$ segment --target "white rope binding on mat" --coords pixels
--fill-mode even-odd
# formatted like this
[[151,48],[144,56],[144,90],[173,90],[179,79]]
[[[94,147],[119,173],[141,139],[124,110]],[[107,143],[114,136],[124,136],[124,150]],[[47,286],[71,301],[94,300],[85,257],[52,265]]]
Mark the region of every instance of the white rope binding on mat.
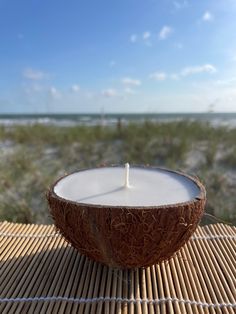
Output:
[[10,233],[0,232],[0,236],[7,237],[25,238],[42,238],[57,237],[61,235],[59,233],[43,234],[25,234],[17,233],[13,234],[15,233]]
[[169,297],[158,299],[142,299],[138,298],[136,299],[132,299],[116,297],[109,297],[81,298],[63,297],[59,296],[57,297],[51,296],[53,297],[40,297],[18,298],[4,298],[0,299],[0,303],[13,302],[23,302],[46,301],[44,302],[51,301],[64,301],[76,303],[86,303],[84,304],[103,302],[110,302],[114,301],[124,303],[128,303],[128,304],[132,303],[134,304],[141,303],[157,305],[171,301],[174,302],[199,306],[210,308],[221,308],[225,307],[230,308],[236,308],[236,304],[228,303],[207,303],[199,301],[186,300],[173,297]]
[[203,239],[207,240],[222,239],[235,239],[236,241],[236,235],[210,235],[208,236],[193,236],[189,239],[194,240],[199,240]]
[[[15,233],[0,232],[0,236],[6,237],[27,238],[44,238],[55,237],[62,236],[58,233],[42,234],[27,234]],[[231,239],[236,240],[236,235],[212,235],[212,234],[208,236],[193,236],[189,239],[192,240],[207,240],[224,239]]]

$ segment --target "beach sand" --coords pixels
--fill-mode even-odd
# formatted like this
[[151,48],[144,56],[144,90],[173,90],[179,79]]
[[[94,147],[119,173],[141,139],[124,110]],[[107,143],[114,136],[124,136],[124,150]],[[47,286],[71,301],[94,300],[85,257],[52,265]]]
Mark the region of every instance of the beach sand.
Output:
[[[228,222],[236,223],[236,197],[235,193],[236,185],[236,129],[220,126],[216,127],[204,122],[178,121],[163,123],[151,122],[147,121],[142,123],[129,123],[118,128],[111,126],[76,126],[64,127],[41,124],[0,126],[0,166],[1,172],[0,185],[1,189],[0,200],[0,219],[19,222],[51,223],[45,198],[45,192],[51,183],[64,174],[83,168],[93,167],[103,164],[123,164],[127,161],[131,164],[147,164],[180,170],[199,177],[206,187],[208,200],[206,210],[210,214]],[[210,218],[205,218],[204,223],[212,222]]]

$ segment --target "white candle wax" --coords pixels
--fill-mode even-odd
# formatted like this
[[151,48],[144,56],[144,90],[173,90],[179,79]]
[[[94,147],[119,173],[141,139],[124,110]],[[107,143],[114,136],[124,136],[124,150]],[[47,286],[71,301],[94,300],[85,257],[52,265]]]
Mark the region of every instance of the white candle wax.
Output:
[[135,167],[131,167],[129,173],[129,186],[124,185],[125,171],[125,167],[103,167],[92,169],[79,171],[63,178],[54,186],[54,192],[59,196],[65,199],[81,203],[118,206],[154,206],[175,204],[189,201],[200,195],[200,189],[194,181],[186,177],[170,171],[158,169]]

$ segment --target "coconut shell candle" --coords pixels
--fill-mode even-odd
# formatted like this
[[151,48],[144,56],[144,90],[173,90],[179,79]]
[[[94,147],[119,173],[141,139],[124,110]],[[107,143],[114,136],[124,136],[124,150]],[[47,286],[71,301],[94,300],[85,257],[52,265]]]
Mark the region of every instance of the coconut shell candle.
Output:
[[84,255],[110,266],[123,268],[146,267],[169,258],[186,242],[196,229],[204,210],[206,195],[204,187],[197,179],[181,173],[165,169],[146,167],[130,167],[126,163],[126,167],[114,166],[83,170],[64,176],[51,186],[47,196],[51,212],[57,228],[68,241]]

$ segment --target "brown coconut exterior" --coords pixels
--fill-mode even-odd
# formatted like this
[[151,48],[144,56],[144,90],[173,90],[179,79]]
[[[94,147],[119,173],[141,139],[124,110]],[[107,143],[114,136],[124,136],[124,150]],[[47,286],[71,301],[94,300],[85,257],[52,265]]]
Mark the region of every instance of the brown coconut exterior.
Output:
[[112,267],[125,268],[147,267],[160,262],[169,258],[186,243],[195,230],[203,214],[206,200],[206,194],[204,186],[196,179],[179,172],[175,172],[192,180],[199,187],[200,193],[198,197],[188,202],[171,205],[148,207],[140,207],[104,206],[89,204],[78,203],[64,199],[55,194],[54,187],[61,178],[56,182],[52,186],[47,193],[47,197],[51,214],[54,220],[56,228],[65,238],[69,242],[81,253],[97,261]]

